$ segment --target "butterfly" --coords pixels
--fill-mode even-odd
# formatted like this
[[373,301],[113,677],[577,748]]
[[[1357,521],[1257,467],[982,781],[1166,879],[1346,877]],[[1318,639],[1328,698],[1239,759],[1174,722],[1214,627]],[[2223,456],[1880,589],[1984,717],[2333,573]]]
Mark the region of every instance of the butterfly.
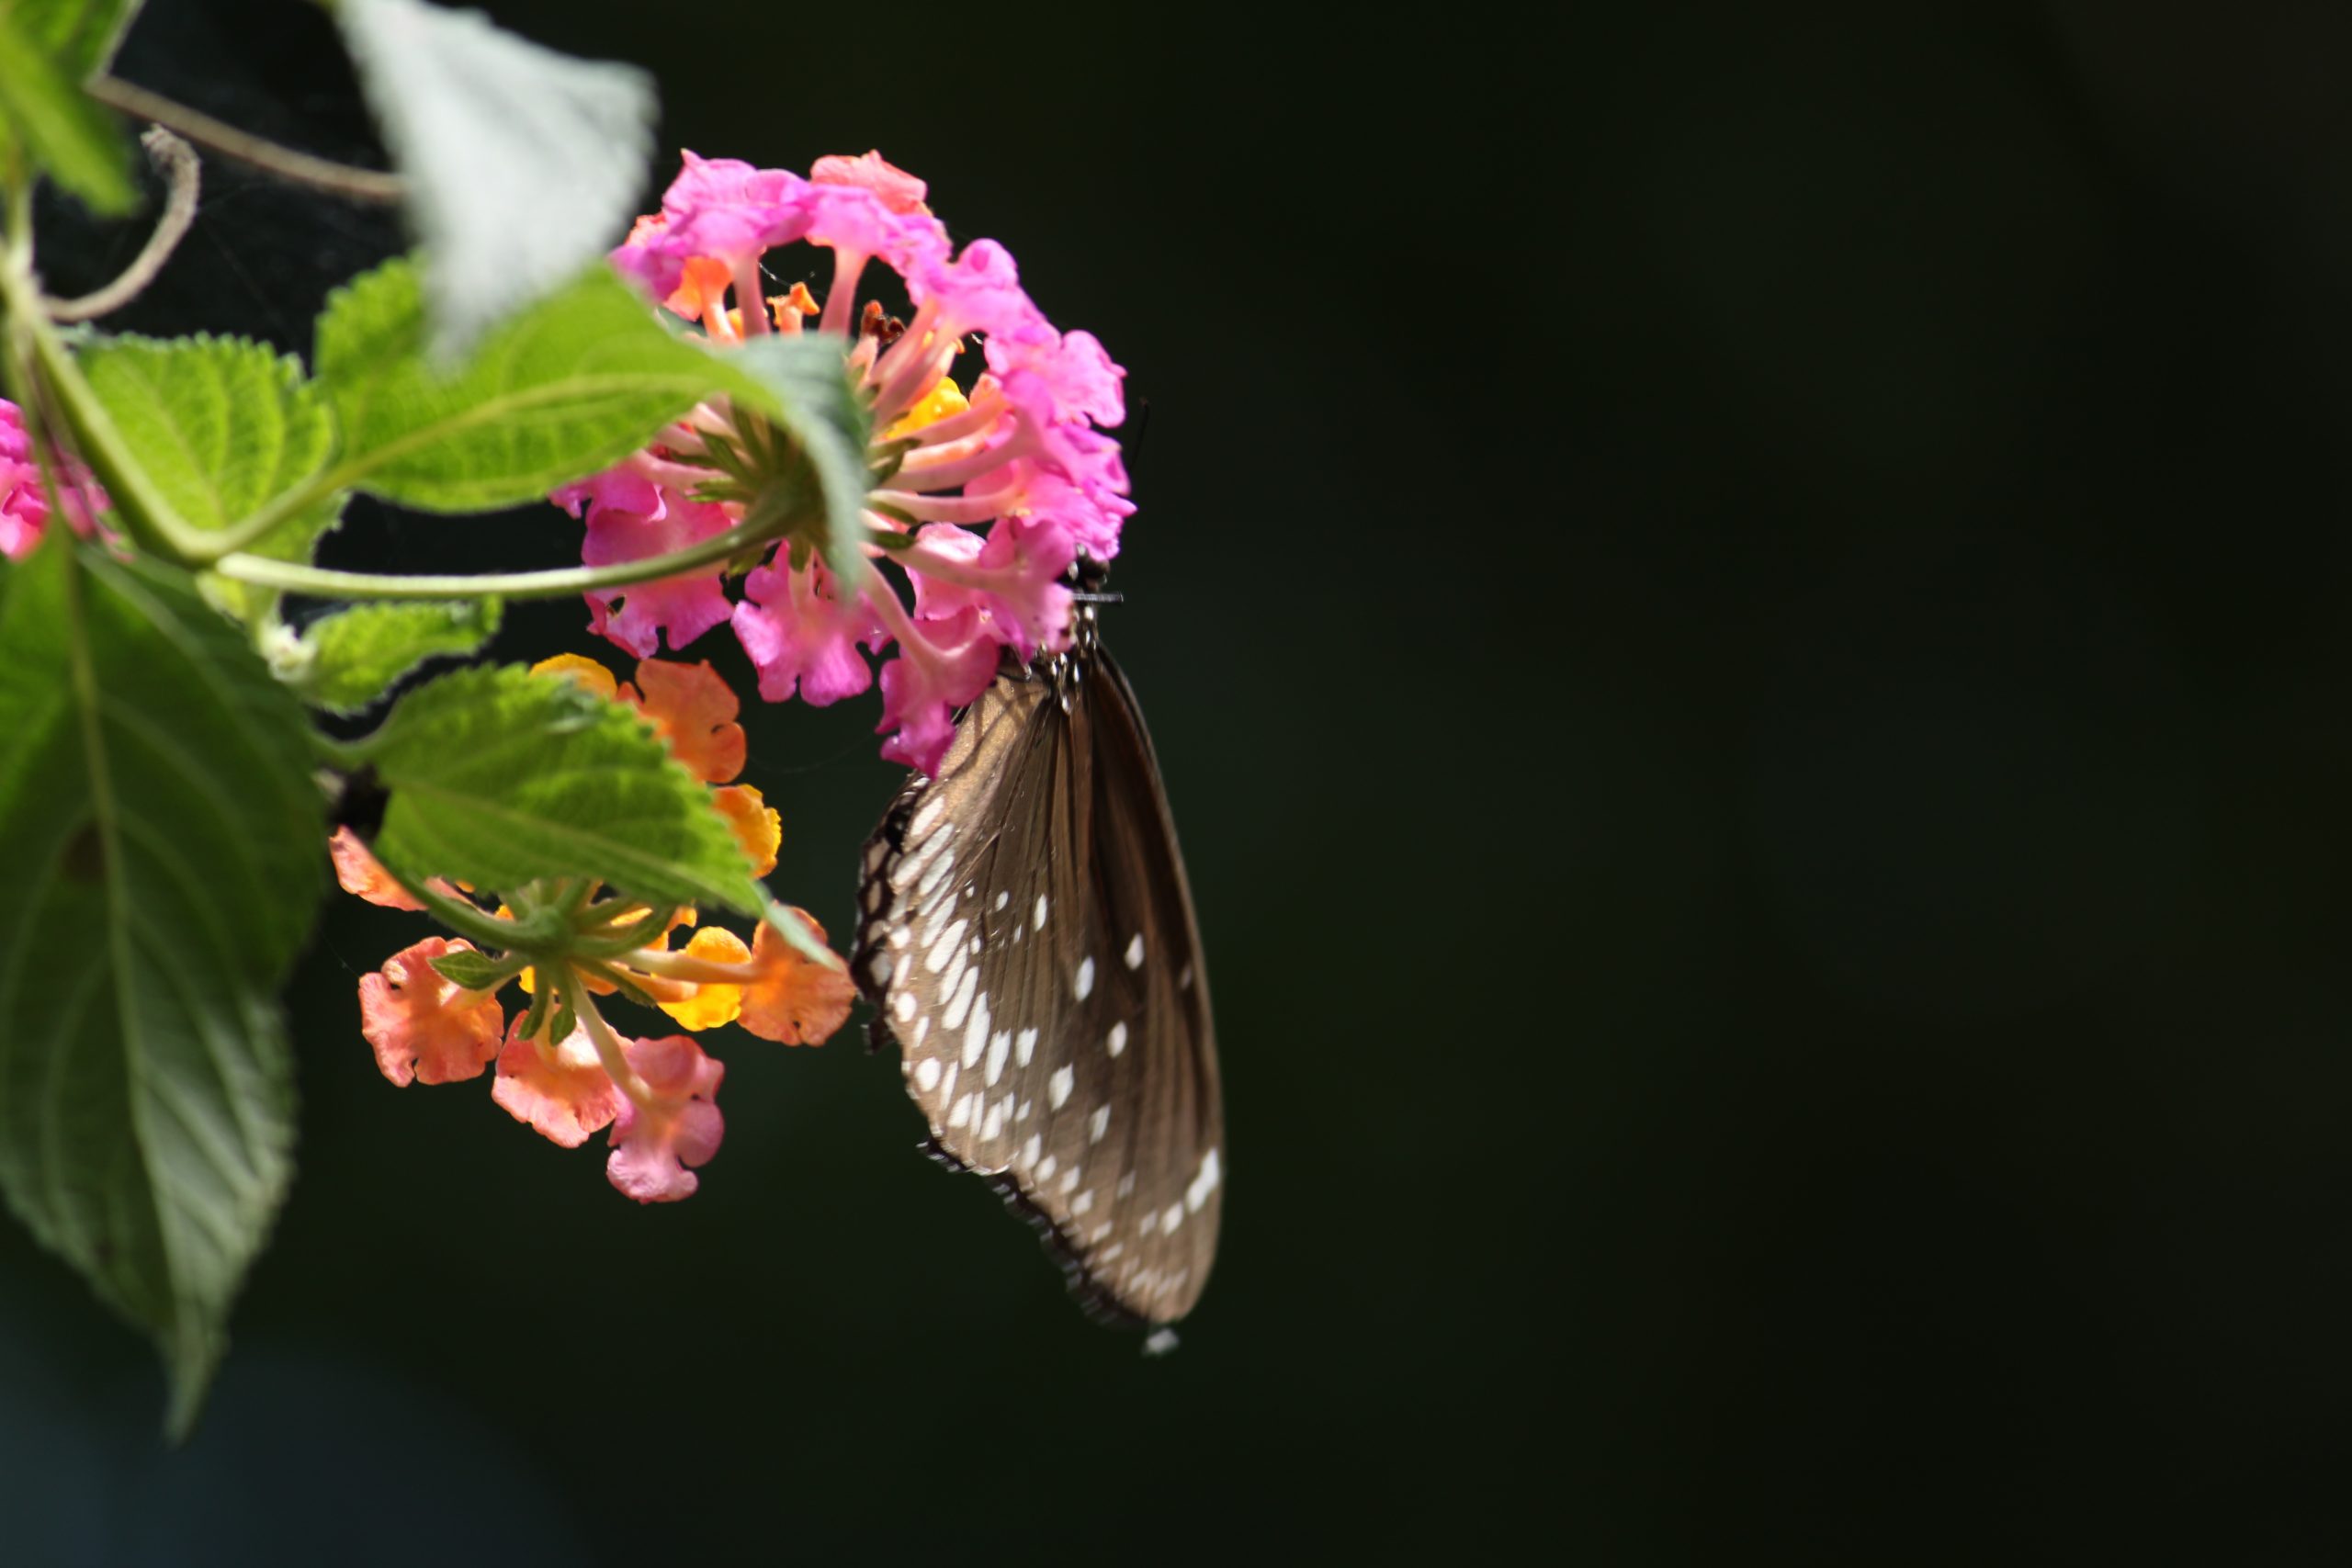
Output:
[[870,1037],[897,1041],[906,1089],[928,1120],[934,1158],[989,1178],[1061,1258],[1082,1305],[1110,1320],[1156,1326],[1183,1316],[1200,1298],[1216,1253],[1224,1179],[1223,1113],[1207,980],[1196,918],[1155,755],[1131,686],[1102,646],[1091,601],[1075,604],[1072,648],[1023,664],[1012,658],[963,715],[936,777],[912,774],[865,845],[854,974],[876,1012]]

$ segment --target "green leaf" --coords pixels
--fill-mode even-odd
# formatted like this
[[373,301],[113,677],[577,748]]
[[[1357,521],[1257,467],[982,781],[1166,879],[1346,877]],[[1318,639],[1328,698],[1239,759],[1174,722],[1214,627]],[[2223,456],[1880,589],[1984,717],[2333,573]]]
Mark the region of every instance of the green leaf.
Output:
[[129,212],[137,203],[137,193],[130,175],[129,148],[114,118],[83,92],[79,83],[109,53],[130,8],[120,3],[77,5],[62,0],[17,0],[0,6],[0,167],[15,163],[20,152],[96,213],[111,217]]
[[451,983],[470,990],[494,991],[527,965],[527,958],[519,955],[503,959],[493,959],[473,951],[453,951],[430,961],[432,967]]
[[311,704],[345,716],[360,712],[380,698],[392,684],[431,657],[470,655],[499,629],[502,604],[491,597],[481,601],[367,604],[322,617],[302,633],[279,672]]
[[392,795],[375,852],[414,880],[439,874],[482,888],[513,889],[541,876],[592,877],[648,901],[717,904],[756,914],[767,902],[746,870],[741,850],[704,784],[674,760],[643,720],[628,706],[595,696],[568,679],[538,676],[513,666],[453,671],[407,694],[362,749]]
[[[77,361],[97,397],[165,500],[186,521],[207,530],[221,530],[259,511],[264,503],[315,477],[323,466],[334,439],[331,415],[297,360],[259,342],[201,335],[168,341],[129,336],[100,340],[79,354]],[[338,524],[344,497],[336,492],[300,511],[244,548],[250,554],[295,562],[311,561],[319,538]],[[276,592],[216,577],[206,580],[207,596],[241,620],[252,620],[276,606]]]
[[861,514],[872,480],[866,457],[871,427],[870,412],[848,369],[838,341],[826,334],[765,336],[749,342],[730,358],[771,393],[770,418],[798,440],[820,498],[824,520],[822,553],[829,567],[844,584],[861,581],[866,568],[862,547],[868,535]]
[[651,77],[635,66],[577,60],[502,31],[478,12],[447,10],[410,0],[342,0],[334,10],[371,107],[405,183],[409,222],[426,251],[434,355],[446,363],[506,315],[554,292],[617,240],[638,209],[658,106]]
[[41,1241],[74,1265],[111,1305],[156,1338],[172,1377],[171,1427],[186,1431],[224,1346],[226,1313],[285,1196],[294,1128],[291,1061],[274,998],[323,892],[323,813],[300,705],[182,577],[72,549],[63,533],[0,578],[0,856],[11,884],[0,906],[0,1192]]
[[109,64],[121,38],[141,7],[140,0],[8,0],[0,6],[15,22],[24,36],[46,53],[59,71],[77,85]]
[[401,259],[363,276],[333,296],[317,329],[317,377],[341,424],[340,479],[408,505],[442,512],[488,510],[528,501],[637,451],[665,424],[707,397],[724,391],[763,406],[772,400],[765,389],[715,355],[664,330],[647,305],[601,263],[492,335],[467,362],[445,378],[425,356],[424,312],[414,262]]

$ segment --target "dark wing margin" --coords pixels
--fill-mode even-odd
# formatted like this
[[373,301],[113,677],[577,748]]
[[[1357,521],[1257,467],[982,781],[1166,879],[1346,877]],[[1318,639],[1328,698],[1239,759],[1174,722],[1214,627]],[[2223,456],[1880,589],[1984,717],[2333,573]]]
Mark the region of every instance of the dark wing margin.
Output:
[[897,1040],[907,1089],[928,1120],[935,1158],[984,1176],[1044,1230],[1072,1272],[1074,1288],[1097,1314],[1157,1324],[1181,1318],[1197,1300],[1214,1258],[1222,1194],[1222,1113],[1204,964],[1172,822],[1133,692],[1105,655],[1091,653],[1062,693],[1035,675],[1001,676],[965,715],[936,780],[910,780],[867,845],[855,974],[876,1014],[871,1038]]

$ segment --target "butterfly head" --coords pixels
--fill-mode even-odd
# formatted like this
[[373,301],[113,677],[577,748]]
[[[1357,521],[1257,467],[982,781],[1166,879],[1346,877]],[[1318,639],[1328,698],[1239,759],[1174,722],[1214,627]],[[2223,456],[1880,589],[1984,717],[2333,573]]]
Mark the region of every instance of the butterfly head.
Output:
[[1067,650],[1040,656],[1031,667],[1031,673],[1051,684],[1066,710],[1070,694],[1082,676],[1085,663],[1101,647],[1097,610],[1102,604],[1117,602],[1122,597],[1102,591],[1110,570],[1107,564],[1081,552],[1064,574],[1071,592],[1071,641]]

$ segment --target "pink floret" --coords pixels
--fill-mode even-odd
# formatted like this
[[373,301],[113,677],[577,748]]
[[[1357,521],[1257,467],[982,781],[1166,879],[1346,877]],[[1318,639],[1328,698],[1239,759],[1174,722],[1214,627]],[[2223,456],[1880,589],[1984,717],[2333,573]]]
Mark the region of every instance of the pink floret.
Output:
[[872,683],[872,672],[858,648],[880,649],[888,639],[870,609],[859,599],[839,602],[831,575],[817,562],[797,571],[780,562],[755,569],[745,580],[745,598],[732,612],[733,629],[758,672],[760,694],[767,701],[786,701],[796,693],[813,705],[823,706],[865,691]]
[[[679,650],[729,617],[732,607],[725,593],[720,570],[711,567],[652,581],[587,592],[592,630],[642,660],[657,654],[665,632],[670,649]],[[639,481],[639,489],[616,480],[611,488],[635,504],[604,504],[592,496],[586,502],[587,521],[582,559],[591,567],[634,560],[686,547],[728,531],[733,521],[718,504],[688,501],[657,486]],[[650,508],[639,510],[650,497]]]
[[448,1083],[477,1077],[498,1051],[504,1026],[503,1011],[494,995],[463,989],[431,968],[431,960],[449,953],[475,951],[468,942],[430,936],[390,957],[379,972],[362,976],[359,986],[363,1035],[373,1048],[380,1072],[394,1085]]
[[691,1039],[682,1035],[628,1042],[624,1054],[656,1100],[650,1110],[623,1098],[611,1133],[607,1176],[616,1190],[642,1203],[680,1201],[698,1190],[698,1179],[689,1168],[704,1165],[717,1153],[724,1134],[723,1117],[713,1101],[723,1077],[723,1066],[704,1054]]

